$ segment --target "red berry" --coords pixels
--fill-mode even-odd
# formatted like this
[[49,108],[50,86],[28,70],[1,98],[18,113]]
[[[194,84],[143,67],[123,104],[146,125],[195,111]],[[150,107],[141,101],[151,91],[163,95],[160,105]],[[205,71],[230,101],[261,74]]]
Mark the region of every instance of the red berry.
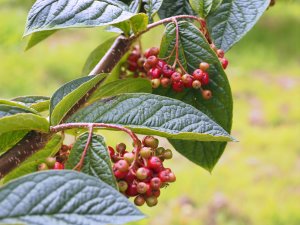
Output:
[[223,69],[226,69],[228,65],[229,62],[228,61],[226,58],[222,58],[220,59]]
[[122,172],[119,170],[113,167],[114,175],[117,179],[121,179],[125,178],[125,177],[127,174],[127,172]]
[[163,182],[169,182],[169,174],[170,172],[166,170],[164,170],[160,172],[159,175],[158,175],[162,183]]
[[183,82],[185,87],[187,88],[191,88],[192,86],[193,80],[192,76],[188,74],[184,74],[182,77],[182,82]]
[[139,68],[143,68],[144,62],[145,64],[145,59],[143,58],[139,58],[137,62],[137,65]]
[[146,50],[144,54],[145,57],[147,58],[151,56],[157,56],[159,53],[159,48],[155,47],[153,47],[151,48]]
[[127,161],[125,160],[119,160],[119,161],[115,163],[114,167],[121,172],[128,172],[129,168],[129,165]]
[[133,52],[128,56],[127,61],[130,62],[137,62],[140,57],[140,53],[139,55],[137,52]]
[[181,74],[177,72],[174,72],[171,76],[171,78],[173,82],[177,82],[181,81]]
[[130,164],[134,161],[135,155],[133,153],[129,152],[127,153],[125,153],[123,157],[124,157],[124,161],[125,160]]
[[207,85],[209,82],[210,81],[208,73],[204,72],[203,71],[203,75],[201,80],[200,80],[202,85]]
[[149,207],[153,207],[153,206],[157,205],[158,201],[156,197],[155,196],[151,196],[151,197],[146,198],[146,203]]
[[152,68],[150,64],[146,61],[143,65],[144,69],[147,71],[148,71]]
[[152,195],[157,198],[160,196],[160,190],[159,189],[157,190],[152,190]]
[[153,89],[155,89],[159,87],[160,85],[160,79],[152,79],[151,81],[151,85]]
[[40,171],[49,170],[49,169],[46,163],[42,163],[38,165],[38,171]]
[[202,97],[206,100],[208,100],[212,98],[212,92],[209,90],[203,90],[202,93]]
[[169,181],[167,182],[175,182],[176,181],[176,177],[174,173],[170,172],[169,175]]
[[108,146],[108,150],[110,155],[111,158],[115,153],[114,149],[110,146]]
[[184,89],[184,85],[182,81],[178,81],[180,82],[174,82],[172,85],[172,87],[175,92],[182,92]]
[[201,62],[199,65],[199,69],[203,70],[201,71],[207,71],[205,70],[209,69],[210,65],[209,64],[205,62]]
[[128,183],[132,183],[135,179],[136,177],[134,173],[133,175],[133,173],[130,169],[124,178],[124,180]]
[[150,78],[152,79],[156,79],[161,77],[161,71],[157,68],[152,68],[147,72],[149,73],[147,73]]
[[201,69],[197,69],[193,72],[193,76],[195,80],[197,80],[201,81],[201,80],[203,76],[203,71]]
[[155,67],[156,66],[158,62],[158,58],[156,56],[152,55],[153,56],[148,57],[146,61],[147,61],[147,62],[151,67]]
[[143,182],[139,182],[137,185],[137,192],[141,194],[143,194],[147,192],[150,188],[149,185]]
[[142,180],[144,180],[151,176],[151,172],[152,173],[148,168],[145,167],[141,167],[136,171],[136,175],[137,179]]
[[54,168],[52,169],[59,170],[63,170],[64,168],[64,164],[63,164],[59,162],[55,162]]
[[165,77],[170,78],[174,72],[174,69],[170,66],[167,64],[165,64],[162,69],[163,75]]
[[138,195],[137,188],[136,184],[133,183],[128,185],[128,189],[126,191],[126,195],[130,197],[134,197],[134,196]]
[[135,205],[140,206],[142,206],[145,202],[145,200],[143,196],[139,195],[135,197],[134,201]]
[[159,142],[160,141],[152,136],[147,136],[145,137],[144,137],[143,141],[143,145],[147,147],[153,148],[154,149],[158,147]]
[[166,65],[166,62],[160,59],[159,59],[157,63],[156,68],[160,69],[162,71],[164,66]]
[[153,156],[149,158],[147,164],[148,168],[155,170],[159,170],[162,166],[162,162],[159,157],[155,156]]
[[160,179],[161,178],[155,177],[150,180],[150,185],[151,189],[156,190],[160,189],[162,183]]
[[200,89],[201,87],[201,82],[198,80],[194,80],[192,84],[192,87],[195,89]]
[[121,192],[125,192],[128,188],[128,185],[126,181],[121,180],[121,181],[118,182],[119,191]]
[[223,58],[225,54],[223,50],[222,49],[218,49],[217,52],[217,54],[219,58]]
[[124,154],[124,153],[126,149],[126,145],[123,143],[119,143],[116,147],[116,151],[120,153],[120,154]]
[[162,77],[161,79],[161,83],[162,87],[166,88],[170,86],[171,82],[171,80],[170,79],[166,77]]

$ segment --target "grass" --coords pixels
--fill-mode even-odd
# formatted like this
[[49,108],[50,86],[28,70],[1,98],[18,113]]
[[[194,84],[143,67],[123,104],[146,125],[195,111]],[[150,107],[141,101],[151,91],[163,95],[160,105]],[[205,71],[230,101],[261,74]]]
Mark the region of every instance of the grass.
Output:
[[[228,53],[230,64],[227,73],[232,86],[235,104],[234,105],[233,134],[240,142],[229,145],[219,163],[211,174],[196,166],[177,154],[169,165],[175,172],[179,180],[162,192],[159,206],[151,209],[143,206],[142,210],[149,216],[145,220],[130,224],[135,225],[157,224],[172,225],[286,225],[300,225],[300,181],[299,177],[300,167],[300,103],[300,45],[298,44],[300,35],[300,4],[281,2],[267,12],[253,30]],[[108,33],[104,37],[101,29],[85,29],[60,32],[31,50],[23,52],[25,42],[21,41],[26,15],[24,8],[0,7],[0,81],[1,85],[0,96],[4,98],[32,94],[51,95],[61,84],[80,75],[84,61],[89,53],[97,44],[113,35]],[[158,45],[162,29],[158,29],[146,35],[144,41],[148,47],[153,44]],[[108,143],[115,144],[115,135],[107,135]]]

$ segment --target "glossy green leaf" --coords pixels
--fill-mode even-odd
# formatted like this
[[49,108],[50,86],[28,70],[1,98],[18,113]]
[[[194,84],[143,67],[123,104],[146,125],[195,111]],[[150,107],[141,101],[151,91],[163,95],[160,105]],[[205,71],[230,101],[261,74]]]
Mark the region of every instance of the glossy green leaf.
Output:
[[208,16],[207,24],[211,35],[214,42],[217,47],[227,51],[237,42],[255,25],[258,20],[262,15],[269,5],[270,1],[268,0],[255,0],[251,1],[241,0],[223,0],[223,1],[219,8],[213,13]]
[[27,105],[21,102],[12,101],[8,100],[0,99],[0,105],[6,105],[13,106],[24,109],[27,111],[31,111],[29,112],[37,114],[38,112],[35,110],[27,106],[25,106]]
[[0,134],[1,134],[12,131],[23,130],[34,130],[44,132],[48,132],[49,130],[49,125],[48,121],[44,118],[38,115],[32,113],[31,111],[13,106],[7,105],[0,105]]
[[152,22],[153,22],[153,18],[156,13],[157,13],[161,6],[163,2],[163,0],[143,0],[144,6],[144,8],[149,18],[149,21]]
[[47,110],[49,110],[50,100],[50,98],[45,96],[22,96],[12,99],[12,101],[15,101],[24,103],[26,106],[31,108],[37,111],[37,112],[41,112]]
[[132,204],[128,201],[126,197],[110,186],[96,178],[83,173],[67,170],[49,170],[28,175],[12,181],[8,183],[0,188],[0,223],[9,224],[48,224],[71,225],[85,224],[92,225],[121,224],[141,219],[145,216]]
[[[211,80],[210,84],[203,88],[212,90],[213,96],[211,100],[204,100],[200,92],[193,89],[186,90],[182,93],[176,93],[170,89],[158,89],[153,93],[179,99],[197,108],[214,120],[228,132],[231,130],[232,118],[232,97],[229,82],[216,54],[211,48],[205,38],[196,26],[188,22],[181,21],[179,24],[180,43],[179,54],[180,61],[189,73],[192,73],[199,65],[199,63],[204,61],[210,64],[210,67],[208,71]],[[193,142],[174,140],[170,140],[175,149],[192,161],[201,166],[211,171],[225,149],[226,143],[224,142]],[[166,28],[165,34],[162,40],[160,57],[164,57],[170,55],[175,43],[175,27],[173,24],[169,24]],[[170,62],[173,62],[173,57],[171,57]]]
[[90,94],[86,94],[92,89],[95,88],[105,79],[106,75],[102,74],[103,75],[89,76],[77,79],[65,84],[57,90],[54,94],[51,99],[50,106],[50,119],[51,125],[55,125],[59,124],[69,111],[83,98],[88,98]]
[[[88,148],[87,154],[86,154],[81,172],[85,173],[98,178],[109,185],[117,189],[116,181],[113,173],[110,158],[107,147],[102,136],[95,134],[93,134],[91,142]],[[70,155],[68,160],[65,165],[67,169],[72,169],[79,163],[82,154],[87,142],[88,138],[88,133],[85,133],[79,136],[74,144]]]
[[59,150],[61,146],[63,141],[62,137],[58,135],[54,135],[50,141],[49,139],[49,141],[44,148],[38,151],[25,160],[22,164],[5,176],[1,181],[2,183],[6,183],[9,181],[25,175],[31,173],[36,172],[39,164],[45,162],[46,158],[52,156],[54,156]]
[[19,142],[19,141],[29,132],[25,130],[21,130],[19,131],[14,131],[3,133],[0,136],[0,155],[2,155],[4,153]]
[[37,0],[35,4],[32,7],[29,13],[26,26],[25,35],[29,35],[29,34],[42,31],[76,27],[88,27],[103,26],[113,24],[128,20],[136,14],[131,12],[128,6],[120,1],[102,0],[91,0],[81,1],[67,0],[63,1],[59,0]]
[[133,33],[136,34],[142,31],[146,30],[148,23],[148,17],[147,15],[143,13],[139,13],[139,14],[135,16],[130,19],[130,23],[132,28]]
[[192,9],[189,3],[189,0],[179,0],[175,1],[171,0],[163,0],[163,2],[158,12],[159,17],[162,19],[169,17],[171,17],[177,15],[193,15],[195,14]]
[[213,0],[212,3],[212,5],[210,13],[211,13],[218,9],[221,4],[223,0]]
[[117,80],[109,83],[105,85],[101,86],[101,89],[99,89],[92,94],[88,102],[91,103],[101,99],[105,97],[115,96],[116,95],[124,93],[140,93],[138,92],[151,93],[152,91],[152,87],[150,82],[148,79],[138,78],[129,78],[127,79]]
[[47,31],[42,31],[37,33],[33,33],[30,37],[30,38],[26,46],[25,51],[26,51],[33,47],[39,43],[46,39],[57,31],[58,30],[45,30]]
[[82,71],[82,75],[85,76],[89,74],[98,63],[101,59],[106,53],[110,48],[114,42],[116,38],[117,37],[113,37],[109,39],[100,44],[96,49],[91,52],[86,61]]
[[76,122],[105,123],[121,125],[130,128],[136,133],[156,135],[175,139],[207,141],[232,141],[232,138],[226,131],[200,111],[193,107],[183,102],[173,99],[161,96],[149,94],[124,94],[98,101],[80,110],[69,118],[68,122]]
[[200,17],[205,18],[209,13],[212,7],[213,1],[214,0],[189,0],[191,7],[195,10],[193,11],[197,12]]

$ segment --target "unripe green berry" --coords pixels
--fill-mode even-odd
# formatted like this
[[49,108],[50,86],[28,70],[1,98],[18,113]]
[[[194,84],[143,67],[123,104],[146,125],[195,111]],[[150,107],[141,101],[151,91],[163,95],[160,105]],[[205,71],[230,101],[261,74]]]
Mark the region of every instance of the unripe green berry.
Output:
[[146,204],[150,207],[156,206],[158,202],[157,197],[152,196],[147,198],[146,199]]
[[153,152],[152,153],[151,148],[147,147],[143,147],[140,151],[140,156],[143,158],[147,159],[151,157]]
[[128,185],[126,181],[121,180],[121,181],[118,182],[119,191],[121,192],[125,192],[128,188]]
[[38,171],[42,171],[49,170],[49,169],[46,163],[42,163],[38,165]]
[[143,140],[143,142],[144,146],[149,147],[153,149],[156,149],[158,146],[159,142],[160,141],[152,136],[146,136]]
[[160,86],[160,79],[152,79],[151,82],[152,88],[156,89],[157,88]]
[[130,164],[133,162],[135,157],[133,153],[129,152],[130,153],[125,153],[124,156],[124,160],[125,160]]
[[48,167],[48,168],[53,169],[56,161],[57,160],[53,157],[49,157],[47,158],[46,158],[45,162]]
[[171,150],[169,149],[168,149],[164,151],[163,154],[163,158],[169,160],[167,159],[171,159],[173,156],[173,154]]
[[160,147],[155,150],[157,156],[162,155],[165,150],[163,147]]

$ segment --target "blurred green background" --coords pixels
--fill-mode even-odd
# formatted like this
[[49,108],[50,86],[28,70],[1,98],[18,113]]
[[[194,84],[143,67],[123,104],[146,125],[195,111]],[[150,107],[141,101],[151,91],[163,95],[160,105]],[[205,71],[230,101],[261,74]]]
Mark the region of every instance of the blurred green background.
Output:
[[[148,218],[133,225],[159,224],[170,225],[284,225],[300,225],[300,57],[300,4],[296,2],[283,1],[267,11],[260,21],[248,35],[227,54],[230,64],[227,73],[232,86],[234,101],[233,135],[241,142],[229,144],[223,156],[211,175],[177,154],[169,165],[177,174],[177,181],[162,192],[159,206],[152,208],[142,207]],[[51,95],[60,85],[79,76],[84,63],[89,53],[100,43],[115,34],[105,33],[100,28],[92,29],[70,30],[59,32],[39,45],[26,52],[23,51],[26,43],[22,38],[27,13],[32,1],[0,0],[0,98],[9,98],[22,95]],[[145,47],[159,45],[162,27],[144,36]],[[114,138],[107,135],[108,143],[116,145]]]

